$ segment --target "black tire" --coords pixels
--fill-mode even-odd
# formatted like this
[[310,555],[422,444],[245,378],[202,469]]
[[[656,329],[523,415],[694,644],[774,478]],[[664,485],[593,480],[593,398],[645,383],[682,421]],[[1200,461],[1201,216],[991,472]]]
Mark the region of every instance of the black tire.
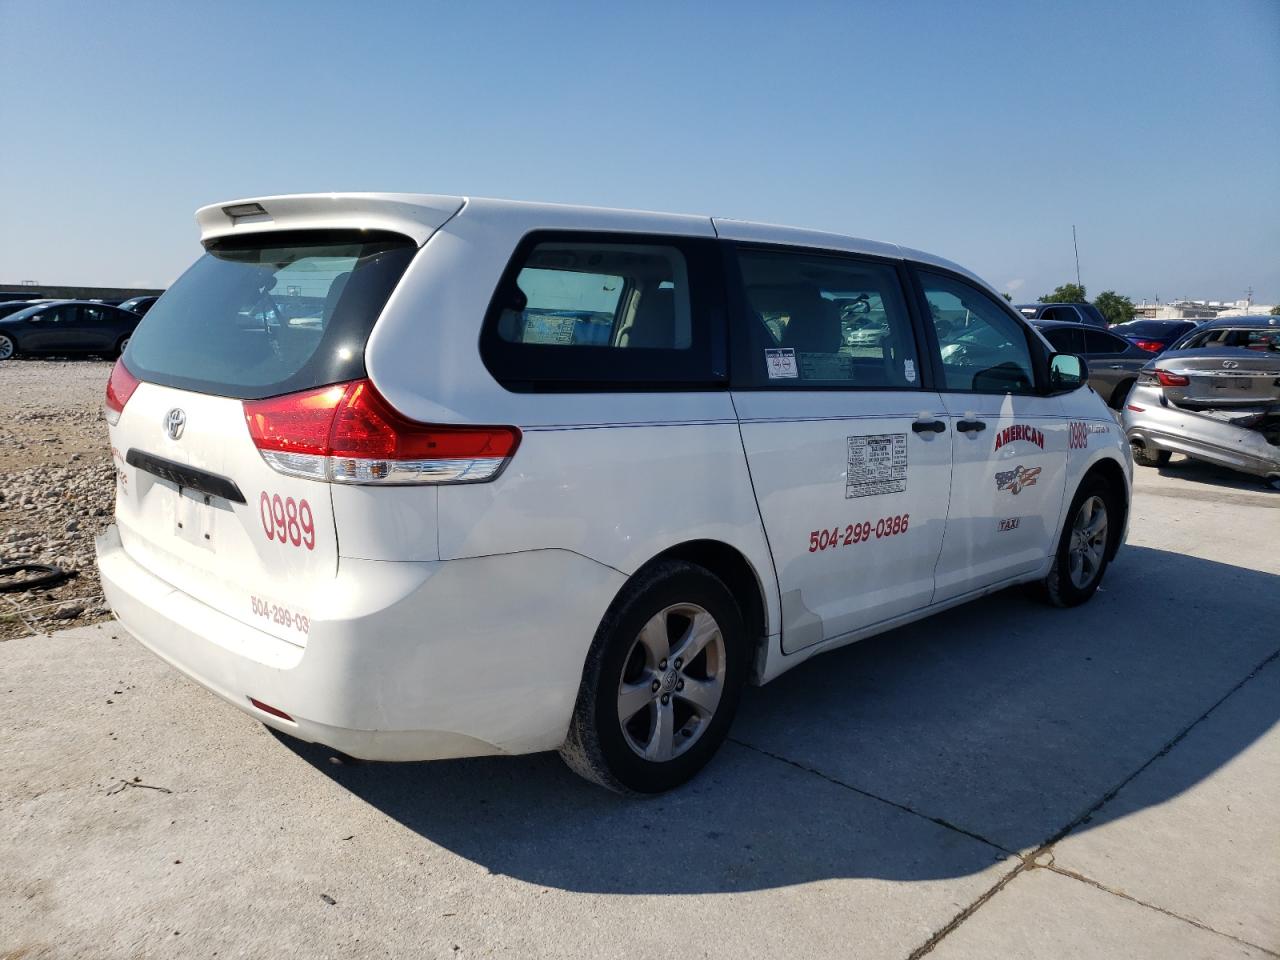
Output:
[[1169,463],[1171,456],[1170,451],[1160,450],[1150,451],[1143,442],[1131,442],[1131,447],[1135,464],[1146,467],[1164,467]]
[[[577,701],[561,756],[572,770],[591,781],[620,793],[651,794],[669,790],[691,779],[712,757],[727,735],[745,682],[750,653],[741,612],[725,584],[705,568],[683,561],[661,561],[640,572],[615,600],[600,625],[587,656]],[[688,719],[686,723],[698,723],[696,736],[683,751],[662,762],[646,759],[631,746],[619,715],[619,686],[634,666],[637,649],[644,656],[639,638],[642,628],[663,611],[682,604],[696,605],[714,618],[723,647],[723,683],[718,701],[708,720]],[[685,702],[674,692],[667,695],[673,713]],[[685,727],[676,727],[673,739],[679,746]],[[699,656],[684,668],[696,669]],[[643,710],[657,710],[656,700]],[[704,653],[701,663],[711,663]]]
[[1120,382],[1113,392],[1108,404],[1111,409],[1118,410],[1122,409],[1129,392],[1136,382],[1136,379],[1130,379]]
[[14,358],[18,355],[18,351],[16,342],[13,338],[6,334],[0,334],[0,362]]
[[[1121,509],[1118,492],[1103,477],[1094,475],[1086,478],[1077,491],[1068,510],[1051,569],[1041,585],[1041,596],[1050,604],[1059,607],[1073,607],[1087,602],[1096,592],[1105,574],[1115,542],[1120,533]],[[1070,559],[1074,523],[1083,505],[1095,497],[1099,497],[1105,507],[1106,515],[1105,545],[1101,552],[1101,559],[1084,585],[1074,582],[1070,572]]]
[[126,335],[119,340],[116,344],[111,357],[114,359],[121,357],[130,339],[131,335]]

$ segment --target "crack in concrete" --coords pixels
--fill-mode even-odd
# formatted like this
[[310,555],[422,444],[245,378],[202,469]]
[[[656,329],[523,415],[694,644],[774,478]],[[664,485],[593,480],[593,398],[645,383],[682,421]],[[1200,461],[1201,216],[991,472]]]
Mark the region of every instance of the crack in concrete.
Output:
[[1245,946],[1263,953],[1270,957],[1280,957],[1280,953],[1232,934],[1221,931],[1203,922],[1137,898],[1123,891],[1108,886],[1083,874],[1065,868],[1054,866],[1052,863],[1046,866],[1037,864],[1034,868],[1047,869],[1056,874],[1087,884],[1107,893],[1181,921],[1206,931],[1232,940]]
[[730,742],[823,779],[830,783],[928,821],[992,847],[1009,856],[1019,856],[1016,851],[1012,851],[981,835],[945,820],[919,811],[906,804],[892,800],[846,782],[807,765],[772,752],[755,745],[733,737],[728,737]]
[[[1068,875],[1065,871],[1056,867],[1051,848],[1075,829],[1094,815],[1130,783],[1159,759],[1165,756],[1197,726],[1280,656],[1279,648],[1261,661],[1244,677],[1140,766],[1108,791],[1093,805],[1070,822],[1033,851],[1021,857],[1021,863],[963,910],[919,947],[908,955],[907,960],[917,960],[930,952],[946,937],[1017,876],[1027,870],[1037,868],[1036,860],[1047,854],[1050,858],[1049,863],[1041,868]],[[1188,919],[1126,896],[1131,901],[1179,919]],[[1205,926],[1211,932],[1235,940],[1240,939]],[[1106,892],[1114,892],[1100,884],[1093,884]],[[1259,946],[1272,957],[1278,955]],[[1197,926],[1204,925],[1187,920]]]
[[[987,838],[943,819],[919,811],[907,804],[892,800],[846,782],[807,765],[733,737],[726,739],[740,746],[818,777],[838,786],[961,834],[1019,859],[1018,864],[1005,874],[907,956],[906,960],[918,960],[932,951],[936,946],[1021,873],[1034,869],[1044,869],[1091,885],[1101,890],[1275,957],[1280,954],[1192,919],[1135,898],[1084,876],[1056,866],[1052,847],[1093,816],[1155,762],[1169,753],[1197,726],[1280,656],[1278,648],[1257,664],[1250,672],[1136,769],[1103,794],[1100,799],[1029,853],[1018,854]],[[1048,857],[1047,863],[1037,863],[1043,857]]]

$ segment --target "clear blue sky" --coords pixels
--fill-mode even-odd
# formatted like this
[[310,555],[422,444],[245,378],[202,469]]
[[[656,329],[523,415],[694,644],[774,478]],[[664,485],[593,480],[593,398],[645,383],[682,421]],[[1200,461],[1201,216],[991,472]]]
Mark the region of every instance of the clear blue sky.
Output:
[[114,3],[0,0],[0,282],[165,285],[199,253],[192,212],[206,202],[281,192],[377,190],[471,194],[703,213],[800,225],[913,245],[960,261],[1021,300],[1074,278],[1070,225],[1078,225],[1082,276],[1091,294],[1111,287],[1134,298],[1238,298],[1252,284],[1257,302],[1280,302],[1280,0],[920,2],[611,4],[318,2]]

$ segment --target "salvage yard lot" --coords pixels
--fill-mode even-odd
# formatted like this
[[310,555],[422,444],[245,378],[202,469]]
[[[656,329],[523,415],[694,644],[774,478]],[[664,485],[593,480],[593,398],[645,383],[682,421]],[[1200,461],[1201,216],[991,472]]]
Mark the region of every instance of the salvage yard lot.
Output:
[[[620,799],[585,785],[550,755],[399,765],[340,763],[327,751],[280,738],[173,672],[98,614],[93,564],[82,559],[113,483],[97,408],[108,364],[0,363],[4,497],[1,550],[80,564],[81,576],[54,596],[22,596],[0,654],[0,819],[7,835],[0,867],[0,957],[264,956],[855,957],[1260,957],[1280,955],[1280,634],[1274,624],[1280,585],[1280,499],[1246,478],[1184,462],[1139,472],[1128,545],[1090,605],[1053,611],[1012,590],[810,662],[745,698],[729,744],[701,777],[674,793],[644,802]],[[22,502],[49,472],[66,471],[57,509]],[[47,613],[73,601],[85,604],[68,631]]]

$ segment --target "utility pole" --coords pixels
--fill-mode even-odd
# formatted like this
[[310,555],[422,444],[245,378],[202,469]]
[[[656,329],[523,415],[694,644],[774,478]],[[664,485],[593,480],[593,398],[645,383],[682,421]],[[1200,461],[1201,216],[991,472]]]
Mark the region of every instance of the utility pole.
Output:
[[1252,303],[1253,288],[1250,286],[1246,291],[1246,309],[1250,308]]
[[1078,246],[1076,234],[1076,228],[1074,223],[1072,227],[1073,239],[1073,246],[1075,254],[1077,281],[1077,285],[1082,286],[1081,282],[1078,251]]

